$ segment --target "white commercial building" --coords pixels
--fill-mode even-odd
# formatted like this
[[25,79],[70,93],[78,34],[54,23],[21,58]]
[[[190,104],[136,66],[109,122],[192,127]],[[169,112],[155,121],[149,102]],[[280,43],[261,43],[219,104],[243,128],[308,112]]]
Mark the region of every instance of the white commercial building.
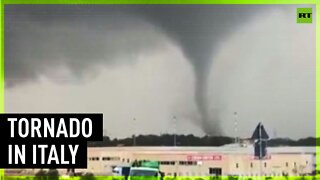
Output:
[[242,147],[229,145],[218,147],[96,147],[88,148],[88,171],[98,175],[107,175],[111,173],[112,168],[116,166],[129,165],[135,160],[153,160],[161,162],[160,168],[166,175],[191,176],[226,175],[256,176],[261,174],[269,176],[280,176],[284,174],[291,175],[298,175],[311,173],[315,168],[315,163],[316,147],[267,147],[268,155],[264,160],[258,160],[253,156],[254,150],[252,146]]

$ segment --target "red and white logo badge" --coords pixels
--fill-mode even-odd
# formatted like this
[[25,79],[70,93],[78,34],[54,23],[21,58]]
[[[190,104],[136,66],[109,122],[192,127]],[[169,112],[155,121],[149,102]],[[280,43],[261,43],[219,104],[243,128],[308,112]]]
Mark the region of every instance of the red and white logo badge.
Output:
[[222,155],[188,155],[187,157],[188,161],[218,161],[222,160]]

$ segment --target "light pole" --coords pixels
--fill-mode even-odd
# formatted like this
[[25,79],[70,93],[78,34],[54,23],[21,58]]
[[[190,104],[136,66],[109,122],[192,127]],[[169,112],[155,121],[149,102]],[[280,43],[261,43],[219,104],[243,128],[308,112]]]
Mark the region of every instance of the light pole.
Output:
[[111,133],[106,129],[104,129],[103,132],[103,136],[108,136],[109,137]]
[[261,125],[260,123],[259,130],[259,144],[260,142],[259,149],[260,154],[259,157],[260,171],[260,178],[261,180],[263,174],[263,170],[262,167],[263,169],[262,164],[262,140],[261,135],[262,137],[261,129]]
[[237,112],[234,112],[234,124],[235,138],[235,143],[238,143],[238,127],[237,116]]
[[136,120],[137,119],[133,118],[133,146],[136,146],[136,142],[135,131],[134,133],[135,127],[134,129]]
[[176,131],[177,127],[176,126],[176,119],[177,121],[176,116],[173,116],[173,121],[174,135],[174,146],[176,146],[177,142]]

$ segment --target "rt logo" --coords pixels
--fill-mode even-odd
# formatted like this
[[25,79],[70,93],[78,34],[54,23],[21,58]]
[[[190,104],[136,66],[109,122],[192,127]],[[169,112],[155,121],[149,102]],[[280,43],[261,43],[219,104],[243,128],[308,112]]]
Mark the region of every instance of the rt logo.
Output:
[[312,8],[297,8],[297,23],[312,23]]

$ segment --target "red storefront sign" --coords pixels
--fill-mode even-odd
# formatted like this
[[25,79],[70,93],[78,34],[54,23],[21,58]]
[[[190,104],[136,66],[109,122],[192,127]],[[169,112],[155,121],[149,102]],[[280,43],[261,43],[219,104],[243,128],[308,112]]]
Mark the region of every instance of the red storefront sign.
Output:
[[188,155],[187,157],[188,161],[218,161],[222,160],[222,155]]

